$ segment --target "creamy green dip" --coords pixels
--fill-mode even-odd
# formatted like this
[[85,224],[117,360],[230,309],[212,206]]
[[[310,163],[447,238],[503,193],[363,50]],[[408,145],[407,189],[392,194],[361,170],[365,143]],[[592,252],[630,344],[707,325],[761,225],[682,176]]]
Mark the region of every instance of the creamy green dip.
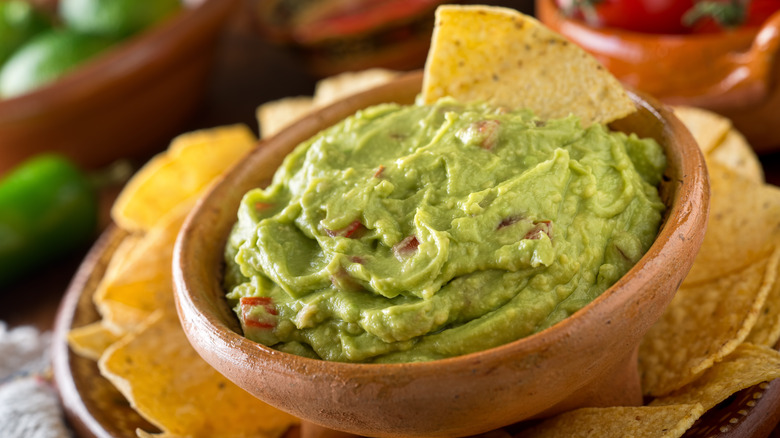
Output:
[[284,351],[335,361],[362,362],[406,362],[445,358],[490,348],[530,335],[563,320],[594,299],[627,272],[649,248],[658,232],[664,209],[657,190],[667,161],[657,142],[611,131],[599,124],[582,129],[575,117],[542,122],[526,111],[511,111],[444,100],[430,106],[385,104],[365,109],[306,141],[287,157],[268,188],[251,190],[244,197],[225,251],[227,296],[248,338]]

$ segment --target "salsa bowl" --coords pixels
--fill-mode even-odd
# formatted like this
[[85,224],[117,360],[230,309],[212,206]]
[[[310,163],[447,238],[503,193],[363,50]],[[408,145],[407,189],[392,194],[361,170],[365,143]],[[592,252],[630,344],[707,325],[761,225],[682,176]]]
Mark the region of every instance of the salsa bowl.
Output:
[[667,104],[697,106],[717,112],[731,119],[738,130],[744,134],[757,152],[773,151],[780,147],[780,132],[766,127],[772,126],[780,109],[780,92],[777,63],[780,46],[780,14],[772,15],[761,27],[741,28],[730,31],[686,35],[641,33],[612,28],[593,28],[579,20],[567,17],[556,5],[554,0],[536,0],[536,14],[544,24],[592,54],[613,74],[628,86],[646,93]]
[[660,192],[667,209],[661,230],[650,250],[622,279],[574,315],[541,332],[495,348],[447,359],[399,364],[360,364],[323,361],[287,354],[244,338],[237,319],[228,306],[222,286],[223,249],[242,197],[250,188],[266,186],[286,155],[301,142],[361,108],[384,102],[412,103],[422,87],[422,73],[409,73],[390,83],[350,97],[315,112],[261,144],[218,182],[192,212],[180,232],[174,251],[173,270],[177,308],[184,331],[199,354],[225,376],[261,400],[301,418],[312,433],[323,428],[370,436],[461,436],[482,433],[527,419],[538,418],[584,406],[638,405],[643,403],[637,369],[637,350],[641,338],[662,313],[691,266],[705,232],[709,198],[707,171],[699,149],[684,126],[665,108],[632,93],[639,111],[611,125],[614,129],[656,139],[667,154],[668,164]]

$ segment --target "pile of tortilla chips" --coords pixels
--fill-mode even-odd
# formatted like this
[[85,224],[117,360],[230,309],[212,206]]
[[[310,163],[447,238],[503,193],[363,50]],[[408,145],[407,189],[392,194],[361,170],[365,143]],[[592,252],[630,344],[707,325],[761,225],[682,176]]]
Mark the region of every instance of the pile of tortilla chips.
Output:
[[[173,247],[178,231],[195,201],[210,185],[215,178],[223,173],[255,145],[256,137],[245,125],[235,125],[185,134],[176,138],[167,150],[151,160],[135,175],[119,196],[112,210],[113,221],[127,233],[115,251],[93,298],[102,319],[89,325],[73,329],[68,336],[73,351],[98,361],[100,371],[127,399],[135,410],[162,431],[162,436],[247,437],[280,436],[298,420],[261,402],[229,381],[201,359],[189,343],[180,325],[174,303],[171,268]],[[142,436],[150,431],[137,431]]]
[[[676,113],[690,129],[705,154],[711,176],[712,202],[707,234],[693,268],[661,320],[649,331],[640,348],[640,367],[643,389],[649,402],[646,406],[578,409],[553,417],[519,432],[519,436],[681,437],[703,414],[740,390],[780,377],[780,354],[772,348],[780,337],[780,282],[778,276],[780,253],[780,189],[765,184],[760,164],[746,141],[726,119],[696,108],[675,108]],[[170,267],[173,242],[185,216],[205,188],[253,145],[255,140],[245,127],[233,126],[183,135],[138,173],[119,197],[112,213],[117,224],[129,232],[115,254],[94,299],[103,320],[70,332],[71,348],[99,361],[100,369],[143,416],[169,436],[279,436],[297,420],[266,405],[238,389],[203,362],[190,347],[178,323],[173,306]],[[446,94],[462,100],[484,100],[506,107],[529,107],[545,118],[577,113],[585,123],[607,123],[633,111],[633,104],[618,82],[585,53],[529,17],[504,8],[445,6],[438,8],[436,29],[425,73],[422,100],[431,101]],[[293,97],[261,106],[257,113],[263,135],[268,137],[305,114],[336,99],[393,78],[398,73],[374,70],[322,80],[313,97]]]

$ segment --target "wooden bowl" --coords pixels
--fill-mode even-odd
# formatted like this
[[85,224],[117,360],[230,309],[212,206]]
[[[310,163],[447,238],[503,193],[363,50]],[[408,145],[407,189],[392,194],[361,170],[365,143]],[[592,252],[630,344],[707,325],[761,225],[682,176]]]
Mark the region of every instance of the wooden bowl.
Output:
[[780,14],[774,14],[761,28],[746,28],[733,31],[705,34],[679,35],[647,34],[612,28],[593,28],[578,20],[567,18],[552,0],[536,0],[536,14],[545,25],[579,45],[592,54],[621,81],[668,104],[698,106],[718,112],[732,119],[736,127],[743,133],[758,152],[780,149],[780,130],[767,128],[775,124],[780,110],[780,88],[777,84],[780,74],[776,64],[780,47]]
[[22,96],[0,101],[0,174],[36,153],[53,150],[64,154],[84,167],[91,168],[103,165],[121,157],[145,157],[176,134],[194,112],[205,93],[209,71],[213,63],[220,32],[237,0],[196,0],[170,20],[121,44],[54,83]]
[[533,417],[540,417],[583,406],[638,405],[642,402],[637,371],[637,346],[648,328],[659,318],[691,266],[705,230],[709,198],[708,177],[700,151],[683,125],[667,109],[632,95],[640,111],[614,124],[613,128],[656,138],[667,153],[668,164],[660,194],[669,208],[659,236],[646,255],[628,274],[589,305],[555,326],[526,338],[481,352],[436,361],[398,364],[361,364],[326,362],[283,353],[244,338],[221,288],[224,246],[243,194],[251,188],[266,185],[286,154],[303,140],[361,108],[383,102],[411,103],[421,88],[421,73],[412,73],[386,85],[346,99],[317,112],[262,144],[226,175],[190,215],[181,232],[174,251],[174,281],[178,309],[183,328],[194,347],[214,368],[257,397],[318,426],[369,436],[451,436],[477,434]]

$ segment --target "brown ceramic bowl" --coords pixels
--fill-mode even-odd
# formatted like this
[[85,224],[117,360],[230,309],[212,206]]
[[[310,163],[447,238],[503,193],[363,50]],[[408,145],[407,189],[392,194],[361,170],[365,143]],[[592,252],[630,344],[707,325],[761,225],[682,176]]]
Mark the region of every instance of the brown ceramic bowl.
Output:
[[208,75],[214,59],[220,32],[237,0],[196,0],[187,2],[190,6],[164,23],[119,45],[55,83],[18,97],[0,101],[0,175],[31,155],[45,151],[58,151],[68,156],[86,168],[104,165],[120,157],[145,157],[178,132],[197,107],[206,89]]
[[634,95],[639,112],[613,124],[613,128],[657,138],[669,158],[661,193],[669,212],[652,248],[626,276],[578,313],[547,330],[499,347],[454,358],[418,363],[394,364],[356,364],[319,361],[283,353],[245,339],[220,287],[223,248],[242,196],[250,188],[266,185],[285,155],[301,141],[363,107],[383,102],[411,103],[421,88],[421,73],[412,73],[384,86],[345,99],[310,116],[262,144],[226,175],[189,216],[175,247],[174,276],[178,309],[183,327],[195,349],[216,369],[257,397],[318,426],[369,436],[458,436],[480,433],[533,417],[539,417],[582,406],[633,405],[642,403],[637,372],[637,347],[646,330],[658,319],[690,268],[704,234],[709,199],[708,178],[702,156],[687,130],[668,110]]
[[[254,0],[253,13],[258,29],[262,35],[279,44],[292,47],[302,56],[309,71],[320,78],[344,72],[379,67],[397,70],[409,70],[421,68],[425,61],[430,45],[434,22],[434,10],[443,0],[354,0],[347,2],[340,0],[323,0],[302,3],[297,0]],[[290,7],[297,3],[299,7]]]
[[578,20],[567,18],[552,0],[536,0],[536,15],[545,25],[581,46],[592,54],[619,79],[633,88],[648,93],[664,103],[697,106],[713,110],[730,118],[758,152],[780,149],[780,130],[767,128],[776,124],[780,108],[780,70],[776,64],[780,47],[780,13],[773,15],[759,28],[746,28],[733,31],[706,34],[672,35],[640,33],[611,28],[593,28]]

